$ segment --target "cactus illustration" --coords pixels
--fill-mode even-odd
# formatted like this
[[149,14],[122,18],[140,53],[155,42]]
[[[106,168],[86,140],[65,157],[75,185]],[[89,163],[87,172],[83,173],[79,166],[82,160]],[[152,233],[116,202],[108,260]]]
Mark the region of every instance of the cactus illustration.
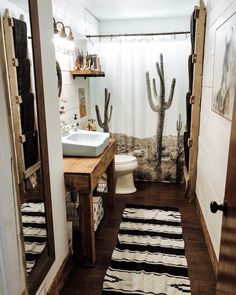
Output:
[[175,162],[176,164],[176,183],[179,183],[181,180],[181,172],[180,157],[183,152],[183,148],[181,148],[181,131],[182,127],[181,114],[179,114],[179,119],[180,120],[176,121],[177,139],[177,153]]
[[169,109],[172,103],[174,92],[176,81],[175,77],[174,79],[173,77],[168,100],[167,102],[166,100],[165,81],[164,71],[163,56],[164,55],[160,54],[160,63],[158,62],[156,63],[156,67],[157,71],[160,81],[160,94],[159,96],[157,92],[156,81],[157,80],[153,79],[153,94],[156,100],[157,100],[157,104],[153,101],[149,72],[146,72],[146,80],[148,99],[150,106],[154,112],[158,113],[157,132],[157,168],[158,178],[160,181],[161,177],[161,168],[162,150],[162,146],[163,132],[165,116],[165,111]]
[[102,130],[105,132],[109,132],[109,123],[111,119],[112,115],[112,110],[113,108],[111,104],[110,109],[110,113],[108,116],[108,111],[110,100],[110,94],[107,89],[106,87],[105,90],[105,98],[104,115],[104,122],[102,122],[98,105],[95,106],[95,108],[97,116],[97,120],[100,127],[104,129]]

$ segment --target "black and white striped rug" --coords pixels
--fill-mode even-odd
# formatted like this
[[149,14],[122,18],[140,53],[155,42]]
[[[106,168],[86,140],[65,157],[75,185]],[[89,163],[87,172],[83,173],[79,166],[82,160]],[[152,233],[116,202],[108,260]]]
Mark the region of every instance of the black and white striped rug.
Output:
[[123,217],[118,236],[118,244],[113,252],[110,264],[105,276],[103,286],[103,295],[109,294],[156,295],[164,295],[191,294],[190,283],[188,276],[187,262],[185,256],[184,242],[182,237],[181,218],[179,209],[166,207],[155,207],[139,205],[127,205],[123,213]]
[[46,246],[47,238],[46,226],[45,213],[44,203],[25,203],[21,205],[22,220],[23,226],[23,231],[25,248],[26,266],[28,276],[31,272]]

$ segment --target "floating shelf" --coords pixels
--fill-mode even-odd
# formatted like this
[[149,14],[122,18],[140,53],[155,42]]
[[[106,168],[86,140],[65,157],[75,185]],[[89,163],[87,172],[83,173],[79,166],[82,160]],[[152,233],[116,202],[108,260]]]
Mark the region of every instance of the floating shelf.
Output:
[[105,72],[92,70],[74,70],[76,71],[71,71],[71,75],[72,73],[74,80],[77,77],[84,77],[86,80],[86,77],[105,77]]

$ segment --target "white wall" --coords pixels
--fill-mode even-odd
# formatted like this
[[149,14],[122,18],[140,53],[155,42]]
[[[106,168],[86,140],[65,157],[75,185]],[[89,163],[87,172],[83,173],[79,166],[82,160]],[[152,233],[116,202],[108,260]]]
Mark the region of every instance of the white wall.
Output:
[[80,34],[83,39],[86,34],[97,34],[99,31],[99,23],[95,18],[95,17],[91,15],[87,9],[77,1],[71,0],[64,1],[58,0],[52,0],[53,6],[53,16],[61,19],[67,24]]
[[[56,51],[56,57],[60,65],[62,72],[62,92],[60,100],[60,108],[63,107],[65,112],[61,114],[61,122],[72,125],[76,123],[74,119],[74,115],[77,114],[80,128],[85,128],[87,120],[90,118],[90,108],[89,85],[89,79],[79,78],[74,79],[69,71],[74,70],[75,55],[71,55]],[[86,53],[86,34],[99,34],[99,23],[83,6],[76,1],[71,0],[66,2],[66,7],[64,1],[53,0],[53,14],[56,20],[56,21],[61,20],[65,25],[69,25],[72,29],[75,39],[76,49],[83,50],[84,56]],[[84,88],[86,96],[86,116],[80,118],[78,90],[78,88]]]
[[122,20],[108,21],[100,21],[100,30],[101,34],[107,34],[130,33],[147,33],[164,32],[189,31],[190,21],[190,17],[181,17],[183,18],[177,17],[179,18],[169,18],[147,19]]
[[[85,79],[80,77],[73,78],[70,72],[74,66],[74,56],[58,52],[56,52],[56,58],[60,65],[62,73],[62,92],[59,101],[61,111],[63,107],[63,111],[60,116],[61,123],[69,124],[72,125],[76,125],[77,121],[79,124],[79,128],[83,128],[87,121],[90,116],[90,110],[89,87],[89,79]],[[81,118],[80,117],[79,103],[78,90],[80,88],[84,88],[85,90],[87,100],[86,101],[86,113],[87,115]],[[78,119],[74,121],[74,115],[76,114]]]
[[53,215],[54,235],[56,259],[47,276],[44,283],[47,289],[49,288],[56,274],[63,262],[68,252],[68,238],[66,216],[65,195],[64,180],[63,163],[61,142],[60,133],[60,120],[58,111],[59,105],[57,93],[57,84],[55,63],[56,65],[55,53],[53,41],[52,12],[51,2],[46,0],[40,0],[38,3],[40,28],[41,48],[43,71],[44,94],[45,98],[47,134],[48,140],[49,163],[51,188]]
[[215,214],[210,213],[210,201],[216,201],[221,204],[224,200],[228,155],[229,143],[231,126],[231,122],[211,111],[211,106],[213,78],[215,33],[217,28],[236,11],[236,4],[234,0],[226,0],[222,1],[218,0],[206,0],[207,18],[204,59],[203,80],[200,129],[199,144],[197,184],[196,192],[204,217],[213,245],[217,258],[219,258],[222,219],[222,215],[219,211]]

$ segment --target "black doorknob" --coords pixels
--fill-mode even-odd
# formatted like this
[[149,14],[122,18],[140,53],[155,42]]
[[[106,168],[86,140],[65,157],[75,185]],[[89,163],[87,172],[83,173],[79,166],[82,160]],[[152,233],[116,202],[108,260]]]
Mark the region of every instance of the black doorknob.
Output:
[[212,213],[216,213],[218,210],[223,211],[226,215],[227,213],[227,204],[225,201],[224,203],[219,205],[214,201],[212,201],[210,205],[210,209]]

